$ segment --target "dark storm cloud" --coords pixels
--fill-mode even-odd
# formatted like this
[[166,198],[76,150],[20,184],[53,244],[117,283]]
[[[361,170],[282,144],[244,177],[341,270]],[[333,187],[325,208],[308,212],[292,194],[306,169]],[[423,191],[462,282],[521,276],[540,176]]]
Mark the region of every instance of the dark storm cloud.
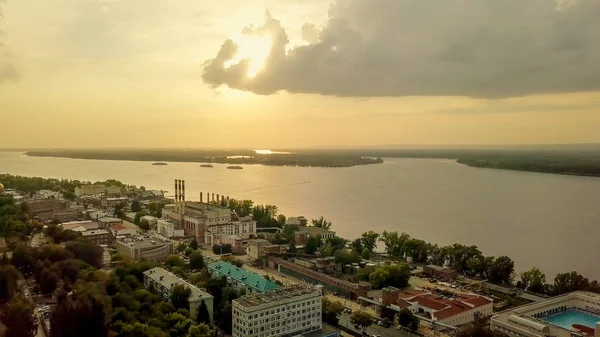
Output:
[[410,96],[466,96],[492,98],[512,97],[533,94],[600,90],[600,0],[575,0],[559,5],[551,0],[338,0],[330,7],[328,20],[320,31],[309,23],[302,28],[303,37],[310,44],[293,48],[286,53],[285,48],[289,42],[286,32],[278,21],[268,15],[263,26],[255,29],[246,28],[244,33],[271,36],[273,40],[273,47],[265,68],[255,77],[247,77],[249,62],[245,61],[229,66],[228,61],[234,58],[237,46],[230,39],[224,43],[216,57],[205,62],[203,80],[212,87],[226,86],[265,95],[273,94],[279,91],[353,97]]
[[0,84],[1,84],[7,81],[14,81],[18,79],[18,74],[16,69],[13,63],[14,57],[11,51],[8,46],[3,43],[5,34],[2,28],[3,19],[4,19],[2,8],[2,0],[0,0]]

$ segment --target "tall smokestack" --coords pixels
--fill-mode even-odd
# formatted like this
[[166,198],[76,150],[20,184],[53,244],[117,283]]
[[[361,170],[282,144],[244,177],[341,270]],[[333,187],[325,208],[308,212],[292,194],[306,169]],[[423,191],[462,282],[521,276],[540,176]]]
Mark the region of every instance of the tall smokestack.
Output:
[[178,209],[178,180],[176,179],[174,180],[175,192],[175,198],[174,196],[175,204],[175,210],[177,213]]
[[217,205],[220,206],[220,197],[218,193],[216,196],[217,201]]
[[185,180],[182,180],[182,214],[185,214]]
[[230,198],[228,195],[226,198],[226,205],[228,209],[230,206]]
[[212,193],[212,200],[213,204],[215,200],[215,195],[216,194]]
[[200,192],[200,200],[199,198],[201,204],[203,201],[203,194],[204,193]]

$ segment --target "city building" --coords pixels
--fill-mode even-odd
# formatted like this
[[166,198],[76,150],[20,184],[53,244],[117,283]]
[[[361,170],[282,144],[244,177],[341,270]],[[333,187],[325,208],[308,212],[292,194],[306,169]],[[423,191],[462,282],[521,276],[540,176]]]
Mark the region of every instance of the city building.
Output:
[[453,298],[447,298],[436,295],[427,290],[418,289],[402,292],[394,288],[389,288],[382,292],[382,301],[388,308],[398,312],[402,309],[407,308],[416,315],[423,318],[427,321],[441,323],[452,326],[458,326],[470,323],[475,320],[475,314],[478,313],[485,317],[492,315],[493,311],[493,301],[487,297],[476,295],[465,295]]
[[109,245],[113,243],[114,242],[114,238],[112,234],[108,231],[104,229],[97,229],[93,230],[87,230],[80,233],[83,237],[88,239],[92,242],[98,245]]
[[458,272],[453,269],[434,265],[428,265],[424,267],[423,268],[423,273],[429,277],[430,277],[442,280],[451,280],[455,279],[458,275]]
[[211,323],[213,319],[213,296],[203,291],[197,287],[189,283],[164,269],[159,267],[156,267],[144,272],[144,284],[146,288],[155,291],[162,296],[166,301],[170,300],[171,291],[174,286],[178,285],[182,285],[190,289],[191,293],[189,299],[189,306],[190,318],[196,320],[202,301],[206,304],[210,317]]
[[156,231],[160,234],[168,238],[175,237],[182,237],[185,235],[184,230],[178,228],[178,225],[172,222],[166,220],[158,219],[156,223]]
[[321,317],[322,305],[322,294],[320,289],[302,284],[298,284],[288,287],[284,287],[260,293],[256,293],[233,300],[233,306],[232,333],[233,337],[286,336],[298,336],[321,330],[323,326]]
[[169,241],[163,241],[149,238],[145,236],[140,236],[136,237],[116,240],[116,247],[117,253],[121,253],[130,258],[135,260],[139,260],[143,258],[153,261],[162,261],[169,255],[173,253],[173,243]]
[[107,195],[117,195],[123,193],[123,188],[116,186],[108,186],[96,184],[93,185],[83,185],[75,187],[74,194],[78,197],[86,195],[98,195],[102,194]]
[[206,227],[223,224],[231,223],[231,210],[228,208],[209,204],[194,202],[183,202],[184,208],[180,204],[168,205],[163,209],[162,214],[163,219],[177,223],[181,229],[183,229],[186,235],[194,236],[200,244],[205,244]]
[[65,210],[55,211],[53,215],[53,219],[60,222],[75,221],[79,219],[79,213],[77,210],[71,209],[63,209]]
[[262,259],[266,257],[266,252],[265,247],[271,245],[270,242],[264,239],[255,239],[253,240],[249,240],[248,243],[248,249],[247,253],[248,255],[251,260],[258,260]]
[[316,237],[322,240],[327,240],[327,239],[335,237],[335,232],[325,229],[319,227],[311,226],[305,226],[307,227],[302,227],[294,233],[295,237],[296,244],[302,244],[300,245],[306,244],[308,237]]
[[40,198],[38,199],[31,199],[26,201],[25,203],[28,207],[29,213],[33,218],[39,219],[43,221],[54,220],[54,213],[65,209],[66,205],[65,201],[57,199],[51,198]]
[[101,226],[103,228],[107,229],[111,227],[116,224],[121,224],[123,223],[121,219],[113,217],[108,216],[106,217],[98,218],[97,221]]
[[119,223],[118,223],[111,225],[110,229],[114,237],[119,238],[121,238],[133,236],[137,235],[138,232],[136,228],[131,228]]
[[236,266],[224,261],[218,261],[208,265],[208,270],[212,277],[215,278],[226,277],[228,284],[239,289],[245,289],[247,294],[251,294],[257,292],[264,292],[270,290],[279,288],[280,286],[276,283],[261,276]]
[[367,297],[367,291],[370,290],[370,283],[366,283],[356,284],[318,271],[310,268],[307,268],[292,261],[288,261],[280,258],[274,255],[267,255],[267,266],[280,272],[289,275],[293,277],[315,285],[321,285],[328,291],[337,293],[340,296],[355,300],[359,297]]
[[509,336],[522,337],[540,337],[553,336],[559,337],[586,336],[600,337],[600,294],[581,291],[577,291],[529,304],[498,313],[491,318],[491,329]]
[[64,230],[70,230],[74,231],[81,232],[89,230],[93,230],[100,229],[100,225],[96,222],[88,220],[84,220],[86,221],[74,221],[64,222],[60,224]]
[[124,206],[128,204],[129,202],[129,198],[125,197],[106,197],[101,199],[101,206],[105,208],[113,208],[118,205],[122,205]]
[[234,235],[243,240],[253,238],[256,234],[256,222],[250,217],[240,217],[238,221],[233,221],[221,224],[205,225],[205,239],[204,243],[207,245],[223,244],[218,240],[223,236],[221,234]]
[[157,220],[158,220],[156,217],[148,215],[146,215],[141,217],[140,218],[140,222],[144,220],[146,220],[151,228],[156,228]]
[[300,216],[298,217],[291,217],[286,219],[285,224],[287,225],[300,226],[304,226],[306,225],[308,221],[307,220],[304,216]]

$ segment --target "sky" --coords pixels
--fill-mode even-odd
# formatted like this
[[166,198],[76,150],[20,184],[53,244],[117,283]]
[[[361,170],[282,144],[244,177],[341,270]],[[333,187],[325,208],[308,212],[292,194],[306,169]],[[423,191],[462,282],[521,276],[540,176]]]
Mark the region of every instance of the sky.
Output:
[[288,148],[402,145],[600,143],[600,0],[219,0],[0,0],[0,147],[35,148],[175,147],[180,148]]

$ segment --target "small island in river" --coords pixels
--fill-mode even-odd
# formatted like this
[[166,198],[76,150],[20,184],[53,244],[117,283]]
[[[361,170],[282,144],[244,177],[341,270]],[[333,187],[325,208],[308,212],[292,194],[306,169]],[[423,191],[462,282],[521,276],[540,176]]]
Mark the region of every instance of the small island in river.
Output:
[[231,169],[240,170],[244,168],[240,166],[239,166],[228,166],[227,169]]
[[164,166],[169,164],[162,162],[154,162],[156,163],[152,163],[152,165],[157,166]]
[[209,164],[201,164],[200,167],[207,168],[213,168],[213,165]]

